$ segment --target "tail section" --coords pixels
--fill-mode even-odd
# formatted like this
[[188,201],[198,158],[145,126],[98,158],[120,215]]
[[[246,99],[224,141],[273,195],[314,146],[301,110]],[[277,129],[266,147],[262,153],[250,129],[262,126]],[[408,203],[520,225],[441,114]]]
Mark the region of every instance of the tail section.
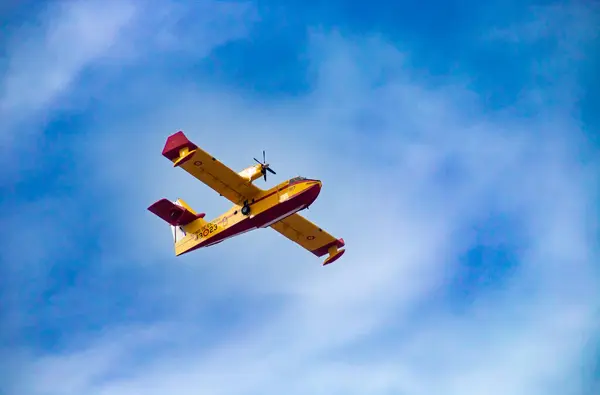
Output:
[[186,235],[186,234],[182,229],[181,227],[178,227],[170,225],[171,230],[174,244],[176,244],[183,239]]
[[[177,199],[174,203],[179,206],[184,208],[186,210],[197,216],[198,216],[197,212],[192,209],[186,202],[181,199]],[[202,214],[199,218],[202,218],[206,215]]]
[[188,232],[192,232],[204,226],[207,222],[203,219],[205,215],[204,213],[197,213],[186,203],[181,199],[177,199],[174,203],[166,199],[162,199],[149,206],[148,210],[170,225],[174,242],[176,244],[185,237]]

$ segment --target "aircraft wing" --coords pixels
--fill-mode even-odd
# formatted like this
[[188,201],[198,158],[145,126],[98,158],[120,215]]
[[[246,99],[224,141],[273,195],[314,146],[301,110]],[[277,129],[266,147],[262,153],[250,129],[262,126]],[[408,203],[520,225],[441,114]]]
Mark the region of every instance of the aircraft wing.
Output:
[[180,167],[199,180],[235,204],[242,204],[245,200],[249,200],[264,191],[250,182],[187,139],[183,132],[180,131],[168,137],[162,155],[172,161],[175,167]]
[[329,256],[322,265],[332,263],[340,257],[346,250],[337,250],[345,246],[344,239],[337,239],[333,236],[299,214],[295,213],[271,225],[272,228],[290,240],[296,243],[317,256],[320,257],[329,253]]

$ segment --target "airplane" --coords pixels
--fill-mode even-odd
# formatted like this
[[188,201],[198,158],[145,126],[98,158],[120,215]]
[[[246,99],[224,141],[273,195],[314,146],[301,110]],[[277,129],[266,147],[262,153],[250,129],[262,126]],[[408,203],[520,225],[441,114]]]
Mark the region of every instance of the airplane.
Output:
[[233,207],[210,222],[204,219],[206,213],[198,213],[180,198],[173,202],[164,198],[150,205],[147,209],[169,224],[172,232],[176,257],[200,248],[218,244],[225,240],[256,229],[269,227],[319,257],[327,255],[322,266],[330,264],[339,259],[345,252],[343,238],[336,238],[302,216],[298,212],[309,207],[319,195],[322,185],[322,181],[297,176],[266,190],[260,188],[252,182],[262,177],[267,182],[267,173],[276,174],[266,162],[264,150],[262,162],[254,158],[258,164],[249,167],[237,173],[203,150],[189,140],[181,130],[167,137],[162,155],[171,161],[174,167],[181,168],[233,203]]

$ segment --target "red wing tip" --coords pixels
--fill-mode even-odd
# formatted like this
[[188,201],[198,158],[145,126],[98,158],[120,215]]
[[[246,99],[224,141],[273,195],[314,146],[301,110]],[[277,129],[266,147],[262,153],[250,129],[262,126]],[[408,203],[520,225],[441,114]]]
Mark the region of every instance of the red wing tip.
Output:
[[345,246],[345,244],[344,240],[340,238],[341,239],[336,239],[331,242],[311,251],[314,254],[319,257],[323,256],[323,255],[327,254],[330,247],[335,246],[338,248],[341,248]]
[[186,147],[190,150],[197,149],[197,146],[188,139],[182,131],[178,131],[167,138],[165,145],[161,154],[166,157],[172,161],[179,157],[179,150]]

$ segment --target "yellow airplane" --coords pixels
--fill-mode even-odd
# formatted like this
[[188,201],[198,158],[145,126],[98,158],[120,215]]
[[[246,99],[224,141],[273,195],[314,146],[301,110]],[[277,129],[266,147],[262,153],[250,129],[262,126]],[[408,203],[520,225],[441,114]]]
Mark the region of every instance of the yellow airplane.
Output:
[[343,239],[337,239],[297,213],[308,207],[315,201],[321,190],[322,181],[300,177],[295,177],[268,190],[264,190],[251,183],[262,176],[267,181],[267,172],[276,174],[265,160],[265,154],[263,150],[263,163],[254,158],[258,164],[249,167],[237,173],[187,139],[182,130],[168,137],[162,155],[169,159],[176,167],[180,167],[230,201],[234,204],[232,208],[210,222],[204,220],[205,214],[196,212],[181,199],[172,202],[167,199],[160,199],[147,209],[171,225],[176,256],[204,247],[212,246],[227,239],[255,229],[270,227],[319,257],[329,254],[322,265],[333,263],[345,253]]

